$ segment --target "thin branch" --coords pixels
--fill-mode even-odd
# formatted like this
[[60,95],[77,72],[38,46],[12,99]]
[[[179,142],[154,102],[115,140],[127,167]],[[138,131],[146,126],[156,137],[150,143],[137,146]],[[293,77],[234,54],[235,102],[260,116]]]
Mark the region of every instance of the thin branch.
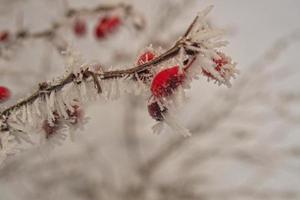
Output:
[[66,17],[72,17],[80,13],[81,14],[93,14],[101,12],[107,12],[112,11],[118,8],[122,9],[128,13],[132,10],[132,6],[128,4],[122,3],[118,3],[120,4],[112,5],[99,5],[93,8],[89,8],[75,9],[70,9],[65,12]]
[[[23,28],[15,33],[14,38],[9,41],[5,47],[6,48],[8,48],[16,43],[20,41],[24,41],[28,39],[39,39],[43,38],[51,41],[56,47],[60,52],[62,50],[62,46],[54,43],[53,39],[58,36],[56,34],[59,29],[68,25],[66,20],[71,20],[74,16],[79,15],[93,15],[105,12],[114,11],[112,10],[122,9],[124,13],[124,17],[126,18],[131,17],[136,17],[136,16],[140,17],[132,7],[131,5],[123,3],[118,3],[120,4],[106,5],[99,5],[94,8],[69,9],[68,8],[64,14],[64,18],[66,19],[59,21],[61,22],[54,22],[50,28],[37,32],[31,32]],[[134,24],[134,27],[139,30],[143,28],[141,24]],[[0,57],[1,55],[1,49],[0,51]]]
[[[90,71],[86,71],[82,73],[84,79],[89,79],[87,78],[92,77],[96,83],[98,92],[102,90],[98,81],[95,81],[96,77],[101,80],[120,78],[128,76],[135,74],[139,74],[171,58],[176,56],[178,54],[179,50],[184,44],[186,38],[182,38],[176,42],[172,47],[153,60],[138,66],[132,66],[131,68],[122,70],[116,70],[97,73]],[[39,87],[39,89],[31,95],[18,103],[9,107],[1,112],[0,113],[0,118],[6,118],[10,115],[12,111],[17,109],[27,104],[33,103],[36,99],[47,94],[49,94],[53,91],[58,91],[62,89],[66,85],[76,80],[78,74],[70,73],[63,79],[57,84],[51,85],[47,83],[42,83],[43,87]]]

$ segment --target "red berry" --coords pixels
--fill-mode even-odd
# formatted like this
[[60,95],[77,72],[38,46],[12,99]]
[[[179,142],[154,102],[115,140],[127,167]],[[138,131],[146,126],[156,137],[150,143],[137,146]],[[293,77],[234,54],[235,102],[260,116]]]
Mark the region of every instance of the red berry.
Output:
[[185,77],[184,71],[180,71],[178,65],[172,67],[161,71],[156,75],[152,81],[151,86],[151,90],[152,94],[156,97],[167,97],[173,94],[173,91],[177,89],[184,81]]
[[9,32],[7,31],[0,31],[0,42],[6,42],[9,38]]
[[105,31],[104,30],[101,26],[97,26],[95,30],[95,35],[97,39],[101,39],[105,37],[106,35]]
[[148,105],[148,112],[152,118],[158,121],[163,121],[164,119],[164,118],[163,114],[167,112],[167,108],[163,106],[160,106],[155,100],[154,102],[150,102]]
[[3,102],[9,99],[11,95],[11,93],[9,89],[5,87],[1,86],[0,87],[0,102]]
[[97,39],[101,39],[105,37],[110,33],[115,31],[119,26],[121,23],[121,22],[120,18],[116,16],[111,16],[113,17],[107,17],[101,18],[98,22],[98,23],[95,28],[95,35]]
[[[219,53],[217,54],[221,57],[218,59],[213,59],[213,60],[216,65],[214,69],[219,72],[222,77],[224,77],[224,72],[221,71],[223,66],[229,63],[228,59],[223,53]],[[203,69],[203,74],[208,77],[214,79],[216,79],[211,73],[204,70]]]
[[81,37],[85,35],[87,31],[87,26],[85,21],[81,19],[76,19],[73,26],[73,30],[76,36]]
[[108,31],[110,31],[110,32],[115,30],[121,23],[121,21],[119,17],[115,16],[112,17],[108,20],[107,25]]
[[[146,51],[146,52],[140,55],[137,61],[137,65],[141,65],[146,63],[154,59],[155,57],[154,53],[153,53],[150,51]],[[151,78],[152,80],[153,75],[151,71],[152,70],[146,69],[139,73],[138,74],[139,79],[141,80],[146,84],[150,83]]]
[[107,24],[109,20],[109,18],[107,17],[103,17],[105,18],[99,19],[98,23],[95,28],[95,35],[97,39],[100,39],[105,37],[107,33]]
[[146,52],[139,56],[137,63],[139,65],[145,64],[146,63],[154,59],[155,57],[154,53],[153,53],[150,51],[146,51]]

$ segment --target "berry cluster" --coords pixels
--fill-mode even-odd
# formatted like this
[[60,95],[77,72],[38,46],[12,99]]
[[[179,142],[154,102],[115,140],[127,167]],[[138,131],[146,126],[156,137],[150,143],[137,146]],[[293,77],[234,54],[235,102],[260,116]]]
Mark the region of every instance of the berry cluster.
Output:
[[[116,31],[122,23],[121,18],[118,16],[106,16],[99,18],[99,19],[96,24],[94,30],[94,34],[95,38],[99,40],[102,39],[106,38],[108,36],[112,33]],[[87,24],[85,20],[78,18],[76,18],[73,25],[73,30],[74,34],[78,37],[82,37],[86,35],[87,31]]]
[[[192,79],[202,75],[220,84],[230,86],[230,80],[239,72],[230,58],[217,50],[227,43],[219,40],[220,31],[210,28],[204,18],[213,7],[210,6],[198,14],[182,37],[178,39],[170,49],[159,53],[150,48],[138,57],[135,66],[127,69],[104,70],[98,65],[82,65],[71,51],[68,56],[69,66],[74,70],[68,70],[62,77],[52,82],[43,82],[33,94],[0,112],[0,140],[3,141],[3,136],[12,136],[11,142],[8,138],[0,146],[0,157],[14,154],[15,147],[11,148],[17,142],[30,141],[32,135],[29,130],[39,129],[37,131],[42,132],[42,136],[52,142],[58,138],[66,137],[65,132],[72,132],[83,125],[85,121],[83,114],[83,105],[87,105],[89,101],[97,99],[99,95],[106,99],[112,99],[122,92],[132,92],[136,94],[143,94],[145,87],[149,95],[148,106],[149,115],[158,122],[153,127],[154,133],[159,133],[166,123],[172,130],[185,136],[190,136],[189,131],[181,125],[180,121],[174,116],[172,111],[182,100],[183,88],[189,85]],[[118,16],[111,14],[101,18],[94,24],[93,35],[96,39],[104,39],[117,30],[127,17],[125,13]],[[20,32],[11,36],[9,32],[0,32],[0,46],[3,41],[9,41],[3,45],[5,47],[13,43],[10,38],[35,37],[48,37],[64,24],[62,23],[44,32],[32,34],[25,32]],[[88,31],[87,21],[77,16],[77,12],[72,12],[68,17],[73,18],[72,29],[75,35],[79,37],[86,36]],[[10,98],[10,91],[5,87],[0,87],[0,103]],[[126,10],[129,14],[135,14],[130,10]],[[97,93],[93,92],[96,85]]]
[[[152,118],[158,121],[164,121],[164,116],[168,110],[165,104],[165,100],[173,96],[174,92],[181,86],[183,86],[190,68],[194,62],[194,58],[193,60],[186,60],[182,69],[180,68],[178,64],[176,65],[165,67],[160,71],[154,74],[147,70],[140,74],[139,73],[139,78],[145,83],[150,83],[150,87],[151,95],[148,102],[148,112]],[[212,58],[212,65],[207,68],[200,66],[203,75],[211,79],[218,81],[220,80],[220,77],[226,80],[230,79],[234,74],[234,73],[230,67],[227,66],[231,64],[231,59],[221,52],[217,52],[217,58]],[[141,65],[147,63],[155,58],[155,54],[151,51],[147,51],[140,55],[136,64]]]
[[[178,65],[168,67],[162,70],[154,75],[148,71],[143,72],[143,74],[139,74],[139,78],[145,83],[151,82],[150,89],[152,95],[149,99],[148,106],[148,111],[151,117],[158,121],[162,121],[164,118],[163,114],[167,112],[167,108],[158,100],[164,98],[171,96],[178,87],[183,84],[185,77],[185,72],[182,70],[180,70]],[[155,53],[151,51],[147,51],[140,55],[136,64],[141,65],[147,63],[155,58]]]

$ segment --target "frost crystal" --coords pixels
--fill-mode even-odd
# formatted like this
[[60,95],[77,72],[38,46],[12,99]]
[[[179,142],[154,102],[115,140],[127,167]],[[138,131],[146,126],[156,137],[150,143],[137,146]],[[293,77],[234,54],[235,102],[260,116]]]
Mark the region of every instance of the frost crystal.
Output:
[[[0,164],[10,155],[12,155],[18,152],[17,145],[17,144],[13,135],[12,135],[8,132],[0,132]],[[1,120],[0,122],[0,127],[1,125]]]

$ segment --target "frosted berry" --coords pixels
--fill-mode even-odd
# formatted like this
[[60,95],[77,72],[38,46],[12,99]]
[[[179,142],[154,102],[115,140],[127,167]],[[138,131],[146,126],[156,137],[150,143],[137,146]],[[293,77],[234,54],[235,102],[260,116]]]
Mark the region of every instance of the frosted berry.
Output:
[[[221,57],[218,59],[213,59],[213,61],[216,65],[214,69],[224,78],[225,74],[227,69],[222,68],[231,61],[225,56],[225,54],[218,52],[218,55]],[[214,79],[216,79],[211,73],[205,70],[203,70],[203,74],[208,77]]]
[[185,79],[185,75],[184,71],[179,70],[179,66],[177,65],[170,68],[165,69],[156,74],[151,84],[151,91],[154,97],[167,97],[173,94],[174,90],[175,90],[183,83]]
[[0,42],[4,42],[8,41],[9,37],[9,32],[7,31],[0,31]]
[[164,119],[164,118],[163,114],[167,112],[167,108],[163,106],[161,106],[155,101],[148,103],[148,113],[149,113],[151,117],[157,121],[163,121]]
[[146,63],[154,59],[155,58],[155,54],[154,53],[150,51],[146,51],[146,52],[139,56],[137,63],[139,65],[145,64]]
[[102,39],[106,37],[109,34],[113,32],[118,28],[121,23],[121,19],[119,17],[115,16],[109,16],[111,17],[106,17],[100,18],[95,28],[95,35],[97,39]]
[[[137,64],[137,65],[141,65],[146,63],[154,59],[155,58],[155,54],[150,51],[146,51],[146,52],[142,54],[138,57]],[[139,79],[143,81],[143,83],[148,84],[146,83],[150,83],[151,79],[152,79],[153,75],[150,69],[147,69],[139,73],[138,74]]]
[[0,86],[0,103],[5,101],[9,99],[11,95],[11,93],[9,89],[3,86]]
[[73,30],[76,36],[81,37],[85,35],[87,31],[87,26],[85,21],[81,19],[77,19],[74,21]]

